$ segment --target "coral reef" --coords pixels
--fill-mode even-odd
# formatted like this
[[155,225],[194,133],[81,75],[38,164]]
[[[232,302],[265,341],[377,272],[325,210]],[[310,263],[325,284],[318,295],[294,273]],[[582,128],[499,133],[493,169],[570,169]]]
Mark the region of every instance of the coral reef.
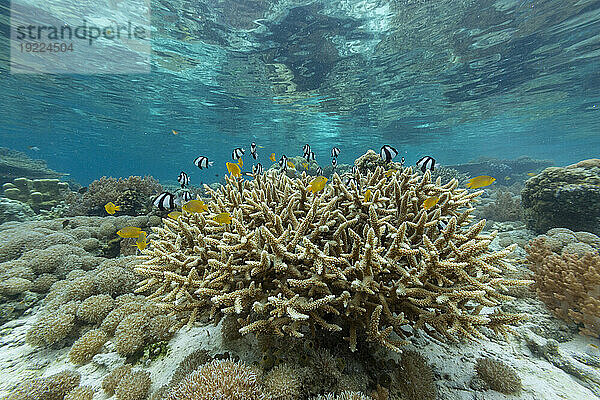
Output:
[[481,157],[466,164],[450,165],[445,167],[455,169],[470,176],[487,175],[491,175],[497,179],[496,183],[500,185],[504,185],[508,182],[507,177],[512,178],[543,169],[551,166],[555,163],[550,160],[539,160],[524,156],[511,160],[504,160],[493,158]]
[[115,390],[122,378],[130,373],[132,367],[131,364],[125,364],[115,368],[108,374],[104,378],[102,382],[102,388],[109,396],[113,396],[115,394]]
[[[528,254],[527,258],[530,268],[534,272],[535,288],[540,299],[560,318],[582,325],[581,333],[597,337],[600,333],[600,256],[596,250],[592,252],[572,253],[568,251],[569,246],[573,248],[572,243],[564,245],[561,255],[555,252],[548,242],[548,237],[537,237],[526,248]],[[557,236],[569,237],[567,232],[562,232],[562,235],[549,235],[550,239]]]
[[269,399],[274,400],[297,400],[300,398],[302,385],[302,378],[298,372],[298,369],[288,364],[282,364],[276,366],[267,373],[263,381],[264,386],[264,390],[268,395]]
[[2,400],[63,400],[65,396],[79,385],[81,377],[79,373],[68,371],[63,371],[56,374],[43,378],[36,378],[24,381],[13,391],[6,397]]
[[479,358],[476,363],[475,369],[479,377],[493,390],[506,394],[513,394],[519,392],[521,389],[521,379],[514,369],[501,361],[488,358]]
[[131,176],[127,178],[120,178],[104,177],[94,181],[88,186],[88,189],[82,196],[72,199],[66,214],[70,216],[79,215],[90,215],[105,216],[106,214],[104,207],[108,202],[112,202],[120,207],[119,215],[144,215],[150,212],[152,204],[152,197],[163,190],[162,186],[153,177],[149,176],[142,177],[138,176]]
[[0,147],[0,185],[10,182],[19,177],[26,177],[30,179],[42,179],[46,178],[53,179],[61,177],[63,174],[59,173],[48,168],[46,162],[42,160],[36,160],[32,159],[24,153],[2,147]]
[[[185,214],[176,221],[163,219],[164,227],[155,229],[157,237],[152,246],[144,251],[136,271],[144,277],[136,292],[148,292],[164,306],[192,323],[202,310],[210,310],[212,316],[236,314],[241,325],[240,333],[272,333],[302,338],[309,328],[319,328],[329,332],[344,332],[350,348],[355,351],[359,338],[398,351],[402,341],[393,336],[406,337],[402,324],[450,339],[482,337],[478,329],[484,326],[503,333],[524,317],[498,310],[508,287],[526,285],[529,281],[504,278],[502,272],[512,268],[506,259],[514,247],[491,253],[487,248],[497,233],[483,234],[485,220],[472,224],[472,200],[481,193],[458,189],[456,179],[442,187],[439,181],[431,182],[429,173],[415,174],[410,167],[386,178],[382,167],[365,175],[356,174],[361,191],[353,184],[348,188],[336,173],[324,190],[316,194],[306,191],[311,178],[303,173],[301,178],[263,175],[252,181],[239,181],[227,177],[227,184],[216,191],[206,188],[213,198],[209,205],[210,214],[229,212],[233,217],[232,226],[220,225],[204,214]],[[425,210],[422,205],[424,200],[433,194],[441,199],[434,209]],[[372,190],[372,198],[365,202],[365,189]],[[480,313],[488,305],[493,312]]]
[[100,329],[94,329],[89,331],[79,338],[72,346],[68,356],[70,361],[75,364],[84,364],[92,359],[93,356],[98,353],[104,344],[108,339],[108,337],[106,333]]
[[423,356],[416,352],[411,350],[405,350],[402,354],[400,365],[394,374],[390,392],[392,399],[433,400],[437,399],[437,388],[435,382],[435,377],[431,368],[427,363]]
[[468,174],[461,172],[456,169],[443,166],[436,167],[432,175],[432,180],[437,180],[438,176],[441,180],[442,184],[445,184],[449,182],[453,179],[455,179],[462,183],[468,180],[469,176]]
[[378,153],[371,149],[370,148],[367,152],[355,160],[354,164],[358,169],[361,174],[366,175],[369,171],[372,172],[378,167],[401,170],[402,166],[400,163],[396,162],[385,163]]
[[522,199],[525,221],[529,228],[541,233],[555,227],[562,227],[577,231],[588,231],[600,235],[600,164],[591,160],[585,160],[577,164],[566,167],[551,167],[546,169],[541,173],[527,180],[522,191]]
[[485,205],[479,206],[476,211],[476,215],[481,218],[492,220],[497,222],[516,221],[520,220],[522,218],[523,210],[521,206],[521,201],[519,196],[513,196],[509,191],[503,190],[497,190],[494,197],[493,201]]
[[22,177],[3,184],[3,192],[4,196],[10,199],[19,201],[28,205],[36,212],[40,212],[40,210],[50,210],[64,200],[69,188],[68,183],[59,181],[59,179],[30,179]]
[[263,389],[258,380],[259,376],[257,372],[240,361],[236,362],[229,360],[213,360],[192,373],[180,382],[180,384],[171,391],[166,399],[171,400],[208,400],[219,399],[242,400],[253,400],[266,399]]
[[371,397],[359,392],[344,391],[338,394],[330,393],[326,395],[320,395],[313,398],[312,400],[373,400],[373,397]]
[[11,221],[15,221],[19,222],[31,220],[35,218],[35,213],[32,208],[28,205],[19,201],[0,197],[0,224]]
[[122,377],[118,382],[114,390],[116,400],[146,400],[151,384],[150,374],[148,372],[129,370]]

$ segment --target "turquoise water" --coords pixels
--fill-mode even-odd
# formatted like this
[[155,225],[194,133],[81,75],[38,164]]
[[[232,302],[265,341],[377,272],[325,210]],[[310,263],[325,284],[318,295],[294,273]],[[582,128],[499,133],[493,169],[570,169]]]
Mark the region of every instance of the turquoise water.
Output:
[[[549,159],[563,165],[599,155],[600,137],[600,1],[242,1],[152,1],[151,73],[143,74],[92,75],[10,74],[5,34],[1,68],[0,144],[48,161],[49,167],[69,174],[84,185],[101,176],[152,175],[161,180],[174,180],[182,168],[192,175],[192,183],[223,175],[233,147],[248,147],[253,140],[262,147],[259,160],[269,165],[268,153],[301,155],[303,143],[310,143],[321,165],[329,164],[331,146],[341,147],[340,163],[349,163],[369,148],[379,149],[384,143],[394,145],[411,164],[424,154],[434,155],[440,165],[464,162],[483,156],[511,159],[521,155]],[[197,155],[208,155],[217,165],[210,171],[198,171],[191,162]],[[8,10],[5,4],[2,15],[6,25]]]

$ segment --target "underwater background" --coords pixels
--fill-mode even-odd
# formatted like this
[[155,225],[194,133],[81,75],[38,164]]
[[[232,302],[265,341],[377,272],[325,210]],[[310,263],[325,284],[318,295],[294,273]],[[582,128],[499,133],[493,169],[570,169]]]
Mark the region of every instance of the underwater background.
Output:
[[[0,2],[0,345],[0,400],[556,400],[600,400],[600,0],[561,0],[97,0],[18,0]],[[139,41],[100,39],[71,54],[18,53],[18,23],[68,27],[82,19],[99,26],[126,21],[139,22],[151,34]]]

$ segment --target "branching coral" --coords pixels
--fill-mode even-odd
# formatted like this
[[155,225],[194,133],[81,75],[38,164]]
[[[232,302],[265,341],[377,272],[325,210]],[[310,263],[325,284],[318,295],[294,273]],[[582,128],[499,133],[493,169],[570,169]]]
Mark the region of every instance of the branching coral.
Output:
[[[402,343],[393,333],[403,338],[407,334],[400,327],[407,324],[453,339],[482,337],[479,328],[485,326],[503,333],[523,316],[498,311],[482,314],[483,306],[495,307],[508,297],[504,293],[508,287],[528,284],[532,282],[505,278],[502,271],[511,268],[506,259],[513,247],[493,253],[487,249],[497,233],[483,234],[485,220],[472,224],[473,199],[481,193],[458,189],[456,179],[443,186],[439,180],[433,183],[428,172],[421,176],[408,168],[386,178],[382,167],[365,175],[355,174],[360,187],[345,185],[336,173],[323,191],[314,194],[307,189],[312,178],[305,174],[295,180],[283,175],[263,175],[252,181],[240,181],[227,177],[226,184],[216,191],[206,188],[212,197],[208,214],[185,214],[176,221],[164,219],[164,227],[155,229],[157,237],[152,247],[144,251],[136,271],[144,278],[136,291],[149,293],[175,314],[187,315],[188,323],[193,323],[200,311],[209,310],[213,316],[235,314],[241,325],[240,334],[265,332],[301,338],[310,327],[332,332],[343,331],[352,350],[356,349],[358,338],[366,336],[367,340],[397,351]],[[218,225],[209,215],[228,211],[233,217],[232,225]],[[422,203],[431,195],[441,198],[434,208],[425,211]],[[364,194],[368,188],[372,194],[368,200]]]
[[562,319],[583,325],[581,333],[597,337],[600,333],[600,256],[596,253],[573,254],[564,252],[560,255],[553,252],[546,242],[546,238],[541,237],[533,240],[527,248],[529,264],[534,273],[536,291],[541,300],[557,315]]
[[153,177],[149,176],[142,177],[138,176],[131,176],[127,178],[121,178],[103,177],[98,180],[93,181],[81,198],[74,198],[66,215],[97,215],[102,216],[106,215],[104,207],[109,201],[121,206],[120,214],[133,215],[140,215],[144,214],[148,211],[151,204],[151,197],[156,194],[162,191],[162,186]]

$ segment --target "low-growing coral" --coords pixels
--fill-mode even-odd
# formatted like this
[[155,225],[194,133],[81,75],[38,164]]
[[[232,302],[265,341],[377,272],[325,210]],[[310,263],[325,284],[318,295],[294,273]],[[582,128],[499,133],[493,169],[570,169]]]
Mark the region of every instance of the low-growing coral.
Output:
[[67,394],[78,386],[81,378],[80,374],[72,371],[66,370],[44,378],[37,378],[25,380],[3,400],[63,400]]
[[67,215],[95,215],[102,216],[107,215],[104,207],[109,201],[121,207],[119,214],[123,215],[142,215],[147,214],[150,210],[153,196],[162,191],[162,186],[153,177],[149,176],[142,177],[138,176],[131,176],[127,178],[120,178],[104,177],[94,181],[88,186],[88,190],[80,197],[73,199],[67,212]]
[[488,358],[479,358],[476,363],[475,368],[478,375],[481,379],[488,384],[490,388],[501,393],[508,394],[513,394],[519,392],[521,389],[521,380],[516,371],[511,367],[501,361]]
[[0,147],[0,185],[12,181],[16,178],[22,177],[26,177],[30,179],[51,178],[58,178],[64,175],[48,168],[46,162],[42,160],[34,160],[24,153],[14,150],[2,147]]
[[240,400],[253,400],[266,399],[263,389],[258,380],[258,373],[250,367],[246,365],[241,361],[235,362],[231,360],[213,360],[192,373],[180,382],[169,394],[167,400],[212,400],[217,399]]
[[148,372],[129,370],[125,374],[118,382],[114,390],[116,400],[146,400],[151,384],[150,374]]
[[302,393],[302,376],[298,375],[298,370],[288,364],[283,364],[276,366],[267,373],[264,379],[264,390],[268,395],[270,400],[295,400],[299,399]]
[[581,333],[597,337],[600,333],[600,255],[596,252],[589,252],[581,254],[565,252],[558,254],[548,245],[546,237],[537,237],[526,248],[528,255],[527,259],[530,267],[534,273],[535,288],[540,299],[558,316],[567,321],[571,321],[582,325]]
[[70,361],[75,364],[84,364],[92,359],[93,356],[97,354],[108,339],[108,337],[106,333],[100,329],[94,329],[89,331],[79,338],[72,346],[68,356]]
[[523,211],[521,206],[521,202],[518,196],[513,197],[510,192],[503,190],[498,190],[495,195],[495,198],[492,202],[478,208],[477,213],[478,216],[498,222],[513,221],[521,220]]
[[125,376],[130,372],[132,367],[131,364],[125,364],[115,368],[108,374],[103,378],[102,383],[102,388],[107,395],[112,396],[115,394],[115,390],[121,379]]
[[38,213],[41,210],[50,210],[64,200],[66,194],[69,190],[68,184],[64,182],[60,182],[59,179],[30,179],[21,177],[3,185],[4,194],[7,198],[25,203]]
[[414,351],[409,350],[405,350],[402,354],[401,362],[393,378],[391,393],[394,399],[429,400],[435,400],[437,397],[437,388],[435,382],[435,377],[431,368],[427,363],[423,356]]
[[64,400],[92,400],[93,398],[94,391],[91,387],[83,386],[78,386],[69,392],[64,398]]
[[72,333],[75,327],[75,315],[65,311],[57,311],[59,312],[45,313],[40,316],[31,328],[27,331],[26,338],[27,343],[33,346],[50,346],[64,339],[70,334]]
[[[502,273],[511,267],[507,259],[513,248],[492,252],[487,248],[497,233],[483,234],[485,221],[472,223],[472,200],[481,193],[458,188],[456,179],[442,187],[439,181],[431,182],[429,173],[417,174],[408,168],[387,177],[379,167],[366,175],[355,174],[359,185],[346,185],[335,173],[324,190],[315,194],[306,190],[312,178],[304,174],[301,178],[291,179],[284,175],[262,175],[251,181],[240,181],[227,177],[227,184],[217,191],[207,188],[212,197],[207,214],[183,214],[177,221],[164,219],[164,227],[155,230],[157,237],[143,254],[136,271],[144,277],[137,292],[147,292],[190,324],[205,309],[215,315],[235,314],[241,324],[240,333],[272,333],[300,338],[312,327],[331,332],[344,331],[350,348],[355,350],[359,339],[377,343],[397,351],[407,331],[399,327],[406,324],[433,332],[450,339],[481,337],[480,328],[485,326],[500,332],[507,332],[508,325],[519,321],[523,316],[503,312],[497,308],[506,297],[507,287],[525,285],[530,281],[505,278]],[[232,225],[220,225],[209,216],[228,211],[233,217]],[[434,195],[441,197],[439,203],[429,211],[423,207],[423,200]],[[373,193],[366,200],[364,192],[368,189]],[[495,311],[482,313],[486,305]]]
[[368,396],[360,392],[350,391],[344,391],[337,394],[333,393],[329,393],[325,395],[319,395],[311,399],[313,400],[373,400],[373,397]]

